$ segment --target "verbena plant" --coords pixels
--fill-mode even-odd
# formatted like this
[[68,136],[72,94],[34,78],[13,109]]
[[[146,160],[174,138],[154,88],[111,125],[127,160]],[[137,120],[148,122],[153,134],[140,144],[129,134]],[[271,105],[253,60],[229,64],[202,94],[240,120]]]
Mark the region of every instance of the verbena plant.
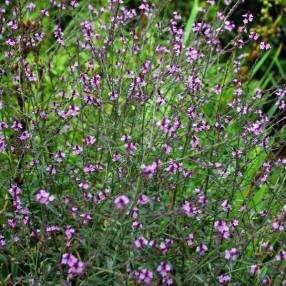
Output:
[[[185,30],[179,14],[174,12],[170,18],[164,1],[142,1],[136,9],[126,8],[121,0],[112,0],[92,6],[91,1],[6,1],[0,6],[1,32],[1,98],[0,122],[1,198],[0,273],[1,285],[244,285],[286,285],[285,270],[286,249],[284,224],[286,215],[285,192],[285,129],[281,124],[285,116],[285,89],[283,85],[263,90],[254,76],[271,48],[251,27],[253,16],[249,13],[244,14],[238,27],[229,19],[240,6],[240,2],[225,1],[220,7],[210,0],[204,10],[194,1],[193,9]],[[260,56],[247,74],[243,72],[249,45],[255,46]],[[274,99],[267,113],[263,107]]]

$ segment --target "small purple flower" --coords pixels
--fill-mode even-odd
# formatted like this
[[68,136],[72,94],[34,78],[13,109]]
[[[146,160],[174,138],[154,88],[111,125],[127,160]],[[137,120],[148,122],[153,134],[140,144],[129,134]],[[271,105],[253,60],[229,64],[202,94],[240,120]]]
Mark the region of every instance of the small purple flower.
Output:
[[114,91],[113,91],[109,93],[109,97],[111,101],[115,101],[118,97],[118,93],[117,93]]
[[193,244],[195,237],[193,233],[189,234],[186,240],[188,246],[191,246]]
[[145,175],[150,178],[152,177],[158,167],[158,166],[160,162],[160,160],[156,160],[150,165],[142,165],[142,168]]
[[280,221],[275,221],[277,222],[273,222],[272,225],[273,229],[276,231],[280,231],[280,232],[284,230],[284,226],[283,225]]
[[191,202],[187,201],[183,204],[182,208],[183,212],[189,217],[194,217],[197,213],[198,215],[199,211],[196,206],[194,206]]
[[131,140],[131,138],[128,134],[124,134],[121,138],[121,141],[125,142],[123,143],[128,143],[129,140]]
[[201,89],[202,83],[201,79],[196,76],[192,75],[190,75],[188,79],[188,87],[190,90],[190,92],[195,93],[199,91]]
[[149,197],[143,194],[141,195],[140,195],[138,199],[138,203],[142,205],[146,205],[149,201]]
[[6,147],[6,145],[4,135],[3,137],[0,133],[0,152],[4,152]]
[[68,239],[71,239],[75,232],[75,230],[72,226],[68,225],[65,230],[65,234]]
[[129,198],[127,196],[123,195],[119,196],[114,200],[114,202],[115,204],[118,209],[123,209],[129,202]]
[[73,263],[77,261],[77,258],[73,255],[69,253],[64,253],[62,256],[61,264],[63,265],[67,265],[69,266],[73,265]]
[[160,274],[163,277],[167,277],[171,271],[172,269],[171,265],[167,262],[161,262],[157,268],[157,270]]
[[221,220],[217,220],[217,222],[216,220],[214,226],[216,230],[216,231],[220,233],[225,239],[228,239],[229,237],[229,228],[225,222]]
[[258,40],[259,36],[256,32],[253,31],[249,33],[249,38],[255,41]]
[[120,153],[120,152],[117,151],[113,154],[112,159],[115,163],[116,162],[120,161],[122,157]]
[[51,175],[55,175],[57,173],[56,168],[54,165],[49,165],[46,169],[46,171],[50,173]]
[[80,274],[83,273],[83,272],[85,268],[85,263],[76,258],[75,256],[69,253],[64,253],[62,256],[61,264],[63,265],[67,265],[69,267],[68,274],[68,279]]
[[17,186],[16,185],[12,185],[8,192],[9,192],[11,196],[15,198],[16,197],[21,193],[21,189]]
[[84,142],[87,146],[92,145],[96,142],[96,138],[95,137],[90,135],[91,136],[87,136],[84,141]]
[[231,275],[225,274],[223,274],[219,276],[218,279],[220,284],[225,284],[231,281]]
[[231,209],[231,205],[230,205],[228,200],[224,200],[221,205],[222,206],[224,211],[229,211]]
[[230,33],[235,27],[235,25],[232,21],[226,20],[224,26],[225,30],[229,31]]
[[153,279],[153,272],[147,269],[146,267],[135,272],[135,277],[136,281],[138,284],[142,283],[146,285],[150,285]]
[[135,220],[134,222],[133,220],[132,227],[134,229],[138,229],[136,230],[141,229],[143,228],[143,224],[141,223],[137,220]]
[[237,260],[238,256],[238,250],[235,248],[231,248],[230,250],[226,250],[225,253],[225,259],[228,260],[233,261]]
[[69,107],[68,115],[72,117],[76,117],[79,113],[80,109],[78,106],[73,105]]
[[251,265],[249,270],[250,274],[255,275],[259,273],[260,273],[260,271],[259,267],[255,264]]
[[205,254],[205,253],[208,249],[207,245],[206,245],[202,243],[201,243],[197,246],[196,251],[200,256],[201,256]]
[[82,222],[83,224],[87,224],[92,218],[90,214],[91,213],[86,212],[88,213],[83,213],[79,216],[82,218]]
[[214,4],[215,6],[215,0],[208,0],[207,3],[213,6]]
[[62,162],[65,157],[65,152],[63,151],[58,151],[54,156],[55,161],[60,162]]
[[271,281],[271,278],[267,275],[263,278],[262,283],[266,285],[270,285]]
[[30,138],[30,133],[28,131],[24,131],[20,136],[19,139],[22,141],[24,141]]
[[15,228],[17,224],[16,220],[14,219],[8,219],[7,221],[7,225],[6,223],[7,227],[11,228]]
[[22,122],[14,121],[11,127],[12,127],[12,129],[19,131],[23,128],[22,124],[20,123]]
[[83,273],[83,272],[85,268],[85,263],[79,260],[74,261],[71,265],[69,265],[70,267],[68,272],[71,277],[78,275],[82,273]]
[[242,15],[243,17],[243,23],[246,24],[252,22],[254,17],[253,16],[250,12],[245,13],[247,14]]
[[133,143],[133,142],[129,142],[125,144],[125,147],[127,151],[130,155],[133,155],[135,153],[136,149],[137,149],[136,144]]
[[141,235],[139,238],[134,241],[134,244],[136,248],[142,248],[147,245],[148,245],[148,241],[145,237]]
[[49,194],[49,193],[42,189],[38,191],[36,195],[36,200],[41,204],[47,205],[54,200],[54,196]]
[[172,149],[168,144],[164,144],[163,146],[163,150],[165,154],[169,154],[170,153]]
[[166,253],[168,249],[168,248],[172,243],[173,245],[173,240],[169,239],[165,239],[165,240],[161,242],[158,246],[159,250],[163,253]]
[[260,49],[263,50],[268,50],[272,47],[271,46],[269,43],[265,42],[261,42],[260,45]]
[[83,148],[79,145],[75,145],[77,146],[73,147],[72,151],[73,155],[78,155],[82,153],[83,152]]
[[0,235],[0,248],[6,245],[6,243],[5,239],[3,235]]
[[282,261],[286,260],[286,251],[282,250],[276,255],[276,258],[275,256],[276,261]]
[[7,129],[8,127],[7,123],[5,122],[0,122],[0,131],[4,130],[2,129]]
[[83,169],[84,173],[93,173],[95,170],[95,166],[93,164],[89,164],[85,166],[84,167]]

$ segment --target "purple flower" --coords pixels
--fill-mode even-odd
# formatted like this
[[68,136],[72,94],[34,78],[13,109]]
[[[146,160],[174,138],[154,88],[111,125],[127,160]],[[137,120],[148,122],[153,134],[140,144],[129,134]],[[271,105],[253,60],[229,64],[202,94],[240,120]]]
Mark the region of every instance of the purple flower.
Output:
[[5,239],[3,235],[0,235],[0,247],[2,247],[6,245],[6,243]]
[[93,164],[89,164],[85,166],[84,165],[83,171],[86,173],[93,173],[95,170],[95,166]]
[[118,97],[118,93],[117,93],[114,91],[113,91],[109,93],[109,97],[111,101],[115,101]]
[[14,121],[12,125],[12,129],[19,131],[24,127],[22,125],[21,122]]
[[137,148],[135,144],[133,142],[129,142],[125,144],[125,147],[127,151],[130,155],[133,155],[135,152]]
[[92,145],[96,142],[96,138],[93,136],[87,136],[84,141],[84,142],[87,146]]
[[276,231],[283,231],[284,230],[284,226],[283,225],[280,221],[275,221],[277,222],[273,222],[272,225],[273,229]]
[[260,273],[260,271],[259,267],[255,264],[251,265],[249,270],[250,274],[255,275],[259,273]]
[[259,35],[255,32],[253,31],[249,33],[249,38],[256,41],[257,39],[258,41]]
[[24,131],[20,136],[19,139],[22,141],[24,141],[28,139],[28,137],[29,139],[31,135],[30,134],[28,131]]
[[231,205],[230,205],[228,200],[224,200],[221,205],[222,206],[224,211],[229,211],[231,209]]
[[207,245],[206,245],[202,243],[201,243],[197,246],[196,251],[200,256],[201,256],[205,254],[205,253],[208,249]]
[[220,284],[225,284],[231,281],[231,275],[225,274],[223,274],[219,276],[218,279]]
[[68,272],[70,276],[75,276],[80,274],[83,273],[83,272],[85,268],[85,263],[81,261],[77,260],[75,261],[68,266],[70,267]]
[[145,175],[150,178],[151,177],[152,177],[158,167],[158,166],[160,162],[160,160],[156,160],[150,165],[142,165],[142,167],[140,168],[142,168]]
[[225,259],[228,260],[233,261],[237,260],[238,256],[238,250],[235,248],[231,248],[230,250],[226,250],[225,253]]
[[202,81],[197,76],[191,75],[190,74],[188,81],[188,87],[190,90],[190,92],[194,93],[198,92],[201,88],[202,84]]
[[150,285],[153,279],[153,272],[147,269],[146,267],[135,272],[135,277],[136,281],[138,284],[142,283],[146,285]]
[[167,277],[171,271],[172,267],[171,266],[168,262],[161,262],[157,268],[157,270],[160,274],[163,277]]
[[193,233],[192,233],[190,234],[189,234],[186,240],[188,246],[191,246],[193,244],[194,240],[195,237]]
[[253,16],[250,12],[245,13],[247,14],[242,15],[243,17],[243,23],[246,24],[252,22],[254,17]]
[[189,217],[194,217],[197,213],[198,215],[199,211],[196,206],[194,206],[191,202],[187,201],[183,204],[182,208],[183,212]]
[[73,255],[69,253],[64,253],[62,256],[61,264],[64,265],[72,266],[77,260],[77,258]]
[[41,204],[47,205],[54,200],[54,196],[49,194],[49,193],[42,189],[38,191],[36,195],[36,200]]
[[12,197],[17,197],[17,194],[18,196],[21,192],[21,189],[17,186],[16,185],[12,185],[8,192],[9,192]]
[[65,234],[68,239],[71,239],[75,232],[75,229],[73,228],[69,225],[68,225],[65,230]]
[[0,131],[4,130],[2,129],[7,129],[8,127],[7,123],[5,122],[0,122]]
[[117,151],[113,154],[112,159],[115,163],[116,162],[120,161],[122,157],[120,153],[120,152]]
[[72,117],[76,117],[79,113],[80,109],[78,106],[73,105],[69,107],[68,115]]
[[68,278],[71,278],[82,273],[84,273],[83,272],[85,268],[85,263],[76,258],[75,256],[69,253],[64,253],[62,256],[61,264],[63,265],[67,265],[69,267],[68,274]]
[[140,236],[139,238],[134,241],[134,244],[136,248],[142,248],[147,245],[148,245],[148,241],[144,236]]
[[55,161],[60,162],[62,162],[65,157],[65,152],[63,151],[58,151],[54,156]]
[[225,30],[230,31],[231,32],[235,27],[235,25],[232,21],[226,20],[224,26]]
[[123,209],[129,202],[129,198],[127,196],[123,195],[119,196],[114,200],[114,202],[115,204],[118,209]]
[[138,199],[138,203],[142,205],[146,205],[149,201],[149,197],[143,194],[144,195],[140,195]]
[[83,152],[83,148],[79,145],[75,145],[77,146],[73,147],[72,151],[73,155],[78,155],[82,153]]
[[167,144],[164,144],[163,146],[163,150],[165,154],[169,154],[170,153],[172,148]]
[[272,47],[271,46],[269,43],[265,42],[261,42],[260,45],[260,49],[263,50],[268,50]]
[[0,133],[0,152],[4,152],[6,147],[6,145],[4,135],[3,137]]
[[286,260],[286,251],[282,250],[276,255],[276,258],[275,256],[276,261],[282,261]]
[[262,283],[266,285],[270,285],[271,281],[271,278],[267,275],[263,278]]

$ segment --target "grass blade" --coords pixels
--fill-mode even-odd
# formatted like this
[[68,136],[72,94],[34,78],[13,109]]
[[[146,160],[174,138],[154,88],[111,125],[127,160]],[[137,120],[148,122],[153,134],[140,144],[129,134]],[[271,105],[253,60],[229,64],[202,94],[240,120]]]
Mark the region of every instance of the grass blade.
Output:
[[191,33],[192,27],[196,19],[197,15],[199,11],[199,0],[194,0],[190,16],[189,17],[186,27],[184,39],[183,43],[186,44],[189,39]]

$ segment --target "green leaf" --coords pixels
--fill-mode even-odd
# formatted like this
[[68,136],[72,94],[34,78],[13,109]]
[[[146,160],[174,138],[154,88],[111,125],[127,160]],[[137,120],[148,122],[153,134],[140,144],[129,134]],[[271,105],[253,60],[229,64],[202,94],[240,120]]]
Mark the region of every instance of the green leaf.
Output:
[[192,29],[192,27],[196,19],[197,15],[199,11],[199,0],[194,0],[193,7],[192,5],[192,10],[190,15],[186,26],[184,39],[183,43],[186,44],[189,39]]
[[265,53],[262,57],[256,64],[253,69],[251,73],[251,78],[255,77],[254,76],[259,70],[262,66],[269,56],[271,52],[271,50],[269,50],[269,51]]
[[[260,87],[261,85],[263,89],[265,88],[271,79],[271,75],[272,69],[275,63],[275,60],[277,60],[279,56],[282,49],[282,48],[281,44],[276,51],[275,55],[272,57],[272,61],[271,62],[268,66],[266,71],[264,74],[264,75],[259,84]],[[268,53],[263,56],[267,56],[264,60],[264,57],[262,57],[260,61],[258,63],[254,68],[253,72],[252,73],[256,72],[255,73],[260,69],[264,62],[266,60],[269,54]],[[255,71],[255,69],[256,69],[258,70]],[[270,52],[269,50],[268,52]]]
[[282,67],[282,66],[278,58],[275,58],[275,63],[281,76],[285,81],[286,79],[286,74]]

